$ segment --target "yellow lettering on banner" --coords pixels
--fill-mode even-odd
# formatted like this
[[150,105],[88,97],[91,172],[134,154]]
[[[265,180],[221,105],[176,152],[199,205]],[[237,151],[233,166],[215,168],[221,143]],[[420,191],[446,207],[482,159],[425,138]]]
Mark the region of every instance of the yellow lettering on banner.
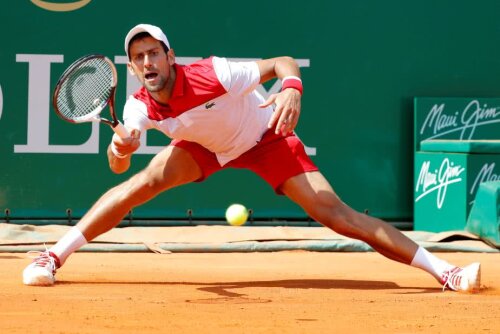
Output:
[[37,6],[46,10],[53,11],[63,12],[68,11],[73,11],[81,8],[85,6],[92,1],[90,0],[82,0],[76,1],[69,3],[57,3],[39,0],[31,0],[31,2]]

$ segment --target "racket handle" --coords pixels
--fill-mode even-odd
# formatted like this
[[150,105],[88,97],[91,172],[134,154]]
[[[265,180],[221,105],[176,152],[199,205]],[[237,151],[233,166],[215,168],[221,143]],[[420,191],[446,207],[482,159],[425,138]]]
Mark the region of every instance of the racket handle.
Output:
[[112,127],[113,131],[121,138],[124,139],[130,137],[130,133],[128,131],[121,122],[119,122],[115,125],[117,126]]

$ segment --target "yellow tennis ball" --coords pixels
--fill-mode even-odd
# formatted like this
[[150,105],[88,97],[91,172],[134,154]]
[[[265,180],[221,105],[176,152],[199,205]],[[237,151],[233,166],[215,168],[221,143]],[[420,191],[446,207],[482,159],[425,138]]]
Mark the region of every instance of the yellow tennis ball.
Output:
[[227,222],[231,225],[235,226],[239,226],[244,225],[248,218],[248,211],[245,206],[244,206],[240,204],[231,204],[227,209],[225,215]]

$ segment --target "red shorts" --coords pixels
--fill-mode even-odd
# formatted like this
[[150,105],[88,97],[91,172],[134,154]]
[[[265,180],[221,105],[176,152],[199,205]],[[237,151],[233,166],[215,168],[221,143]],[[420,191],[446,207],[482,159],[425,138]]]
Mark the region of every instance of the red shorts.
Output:
[[264,135],[258,144],[237,158],[221,167],[218,161],[216,155],[197,143],[181,140],[173,140],[170,145],[182,148],[189,152],[202,170],[202,177],[195,182],[201,182],[212,174],[220,170],[228,168],[239,168],[248,169],[254,172],[261,177],[272,186],[276,193],[282,194],[279,188],[285,181],[292,177],[307,172],[319,170],[306,153],[302,142],[293,134],[285,136],[275,134],[274,129],[270,129]]

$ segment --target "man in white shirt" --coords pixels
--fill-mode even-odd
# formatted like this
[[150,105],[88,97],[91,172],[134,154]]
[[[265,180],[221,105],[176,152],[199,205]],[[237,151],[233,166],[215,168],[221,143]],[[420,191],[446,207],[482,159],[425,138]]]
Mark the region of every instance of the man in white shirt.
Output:
[[[293,132],[299,119],[303,89],[298,66],[291,57],[280,57],[250,62],[231,62],[224,58],[212,57],[183,67],[175,63],[175,54],[162,30],[156,26],[140,24],[130,30],[125,39],[125,50],[129,58],[128,69],[141,82],[142,87],[127,100],[124,112],[124,123],[132,135],[126,140],[114,135],[107,153],[111,170],[119,174],[129,169],[131,156],[140,144],[140,136],[149,129],[156,129],[173,139],[170,145],[155,156],[147,167],[126,181],[105,193],[76,225],[52,247],[38,256],[23,272],[23,282],[28,285],[54,285],[56,269],[62,266],[70,254],[98,236],[116,226],[131,209],[151,199],[163,191],[191,182],[200,182],[219,170],[229,168],[244,168],[252,170],[272,186],[278,194],[283,194],[302,207],[309,216],[325,226],[343,235],[361,240],[386,257],[425,270],[435,277],[442,285],[456,291],[476,292],[480,287],[480,263],[474,263],[462,269],[439,259],[418,245],[395,228],[379,219],[357,212],[342,202],[305,152],[303,145]],[[271,95],[266,101],[255,89],[258,85],[276,77],[283,82],[281,93]]]

